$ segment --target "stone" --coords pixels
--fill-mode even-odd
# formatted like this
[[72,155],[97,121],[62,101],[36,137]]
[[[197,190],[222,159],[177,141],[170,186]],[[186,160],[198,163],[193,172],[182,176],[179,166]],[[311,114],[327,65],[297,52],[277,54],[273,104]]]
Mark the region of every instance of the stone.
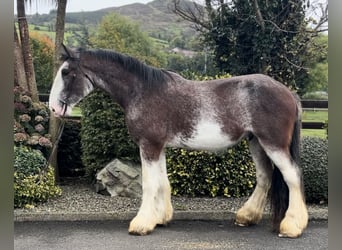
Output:
[[118,159],[114,159],[101,170],[97,173],[96,178],[95,189],[97,193],[107,194],[113,197],[116,196],[121,196],[125,197],[136,198],[141,197],[142,192],[141,177],[141,167],[127,162],[123,162]]

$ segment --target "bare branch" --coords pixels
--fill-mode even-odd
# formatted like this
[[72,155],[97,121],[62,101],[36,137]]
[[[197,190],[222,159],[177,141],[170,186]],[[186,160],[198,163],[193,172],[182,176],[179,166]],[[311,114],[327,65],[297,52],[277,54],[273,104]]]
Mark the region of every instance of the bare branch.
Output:
[[271,24],[279,31],[283,32],[296,34],[297,33],[301,33],[298,31],[293,31],[285,30],[281,28],[274,22],[270,20],[264,20],[264,24],[266,22]]
[[172,11],[178,15],[185,20],[189,21],[196,24],[196,29],[200,30],[204,28],[205,29],[209,29],[209,27],[208,23],[206,19],[206,14],[203,6],[199,5],[194,2],[191,3],[191,5],[184,2],[180,3],[180,0],[173,0],[172,2],[173,6]]
[[258,4],[258,0],[253,0],[253,3],[256,14],[256,17],[259,24],[261,27],[261,29],[264,33],[265,29],[265,25],[264,20],[262,15]]

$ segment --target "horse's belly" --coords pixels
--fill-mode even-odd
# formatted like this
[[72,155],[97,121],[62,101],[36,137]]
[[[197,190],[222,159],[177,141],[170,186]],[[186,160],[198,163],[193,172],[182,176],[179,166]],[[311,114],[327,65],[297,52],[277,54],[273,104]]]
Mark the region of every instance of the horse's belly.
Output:
[[185,136],[180,133],[175,136],[170,142],[167,146],[176,147],[181,147],[200,150],[208,150],[215,151],[223,149],[231,146],[237,143],[232,140],[230,136],[222,131],[221,126],[217,123],[213,122],[209,120],[205,121],[202,120],[195,128],[191,136]]

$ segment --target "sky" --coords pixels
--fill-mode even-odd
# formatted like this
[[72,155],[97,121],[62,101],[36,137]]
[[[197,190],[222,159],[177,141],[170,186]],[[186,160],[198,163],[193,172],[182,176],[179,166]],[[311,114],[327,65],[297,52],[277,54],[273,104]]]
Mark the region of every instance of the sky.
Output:
[[[66,12],[92,11],[101,9],[109,7],[116,7],[134,3],[143,3],[145,4],[154,0],[68,0]],[[40,14],[49,13],[51,9],[56,9],[55,5],[51,3],[51,0],[32,0],[32,6],[28,5],[26,8],[26,14],[30,15],[31,14],[36,14],[37,12]],[[14,12],[16,15],[16,1],[14,1]]]

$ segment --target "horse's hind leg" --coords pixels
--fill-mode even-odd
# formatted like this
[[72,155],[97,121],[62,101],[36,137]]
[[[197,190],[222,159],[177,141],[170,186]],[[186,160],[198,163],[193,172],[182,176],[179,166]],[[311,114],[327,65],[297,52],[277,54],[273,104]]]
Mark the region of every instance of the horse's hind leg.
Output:
[[[281,173],[286,184],[288,188],[289,193],[288,202],[288,207],[285,214],[285,217],[281,220],[279,228],[279,237],[288,237],[293,238],[297,237],[301,235],[303,230],[307,227],[308,219],[308,214],[305,202],[302,179],[300,170],[296,163],[291,159],[290,154],[287,150],[275,150],[265,148],[267,153]],[[280,211],[274,211],[275,214]],[[277,180],[278,182],[281,180]],[[283,194],[279,194],[280,196]]]
[[235,224],[242,226],[246,226],[256,224],[261,220],[264,209],[267,199],[267,195],[271,184],[271,180],[273,169],[272,163],[259,143],[257,138],[253,137],[249,142],[249,146],[252,157],[256,166],[256,172],[257,184],[254,191],[250,197],[244,205],[237,212]]
[[171,200],[171,191],[166,170],[166,162],[164,150],[153,153],[153,157],[150,157],[146,151],[142,148],[140,148],[140,152],[142,165],[142,186],[143,190],[142,201],[139,211],[135,218],[130,222],[129,231],[130,234],[141,235],[145,235],[153,231],[153,230],[157,224],[165,224],[172,219],[173,211]]

